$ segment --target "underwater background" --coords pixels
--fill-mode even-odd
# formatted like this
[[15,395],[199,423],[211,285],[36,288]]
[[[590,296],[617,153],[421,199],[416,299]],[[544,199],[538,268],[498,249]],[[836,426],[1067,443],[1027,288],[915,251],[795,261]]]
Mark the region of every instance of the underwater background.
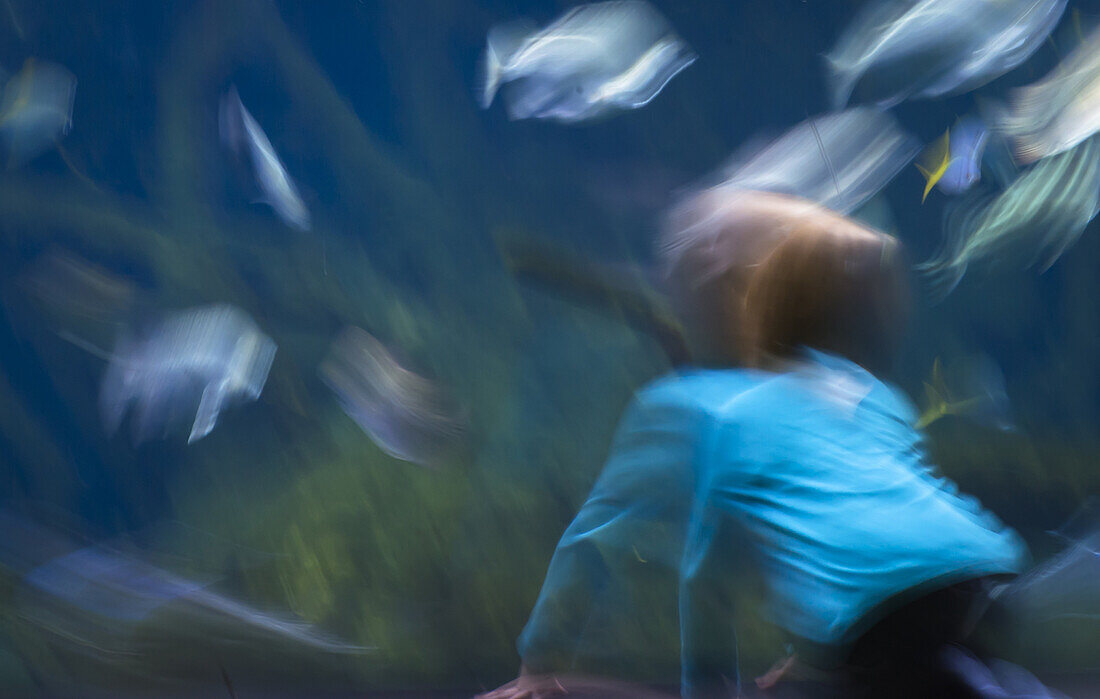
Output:
[[[779,132],[829,108],[821,57],[862,4],[856,0],[653,0],[699,58],[646,106],[582,125],[510,120],[503,109],[478,105],[478,65],[490,26],[524,15],[543,25],[575,3],[533,0],[0,0],[0,66],[13,75],[29,57],[65,65],[78,79],[71,128],[56,148],[0,176],[0,506],[83,544],[109,542],[260,609],[284,610],[367,652],[331,655],[264,640],[211,646],[186,615],[154,614],[138,624],[143,654],[89,653],[50,624],[30,623],[21,613],[20,570],[0,560],[0,693],[9,696],[126,692],[137,694],[314,691],[433,689],[467,695],[508,681],[520,665],[515,647],[556,543],[598,476],[619,417],[636,389],[672,368],[671,316],[647,280],[661,215],[676,192],[710,172],[754,134]],[[914,274],[915,315],[895,381],[921,405],[934,360],[982,354],[1001,367],[1015,427],[1011,431],[948,417],[928,426],[931,449],[943,472],[1024,535],[1037,559],[1058,549],[1055,531],[1100,489],[1100,242],[1095,220],[1071,249],[1045,273],[1012,265],[970,273],[942,304],[927,303]],[[102,429],[97,403],[106,361],[64,336],[109,349],[114,339],[113,315],[138,307],[178,309],[225,302],[245,310],[279,347],[258,401],[223,414],[211,435],[190,445],[181,437],[137,443]],[[347,325],[363,328],[450,392],[466,417],[463,445],[434,468],[408,463],[380,448],[343,410],[318,373],[333,337]],[[577,665],[673,688],[680,677],[675,590],[641,563],[633,578],[630,623],[593,623]],[[293,176],[312,215],[312,230],[295,230],[245,196],[218,140],[219,98],[233,83]],[[946,197],[933,192],[922,204],[923,178],[909,166],[876,198],[875,224],[902,240],[912,263],[926,260],[940,246]],[[1099,666],[1100,633],[1094,620],[1065,621],[1022,651],[1036,671],[1087,675]],[[902,104],[893,111],[906,128],[928,144],[975,104],[971,94]],[[783,650],[779,634],[748,610],[739,643],[746,674],[765,669]],[[1042,77],[1062,56],[1060,30],[1024,64],[982,90],[993,96]],[[79,260],[81,273],[51,274],[57,260]],[[1086,21],[1100,12],[1098,3],[1073,2]]]

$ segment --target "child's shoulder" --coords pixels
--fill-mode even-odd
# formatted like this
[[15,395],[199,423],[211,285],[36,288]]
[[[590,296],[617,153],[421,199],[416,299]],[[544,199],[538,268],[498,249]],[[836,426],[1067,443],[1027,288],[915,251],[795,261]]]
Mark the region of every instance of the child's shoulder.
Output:
[[771,376],[764,372],[743,368],[714,369],[692,368],[673,371],[654,380],[637,392],[635,403],[645,407],[678,407],[710,414],[767,379]]

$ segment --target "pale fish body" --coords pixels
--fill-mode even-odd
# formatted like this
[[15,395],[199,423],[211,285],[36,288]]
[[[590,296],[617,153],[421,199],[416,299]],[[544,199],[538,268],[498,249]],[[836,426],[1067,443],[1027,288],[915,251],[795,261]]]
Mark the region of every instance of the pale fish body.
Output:
[[175,313],[145,333],[120,337],[103,382],[100,403],[105,425],[110,433],[116,432],[130,404],[136,404],[137,413],[134,419],[135,440],[140,442],[152,437],[157,430],[163,431],[198,404],[188,442],[193,442],[207,435],[214,427],[221,411],[228,403],[255,400],[260,396],[276,351],[276,344],[259,329],[246,313],[231,305],[211,305]]
[[845,111],[818,116],[797,125],[778,138],[760,147],[761,140],[743,148],[725,168],[720,187],[775,192],[798,196],[840,213],[848,213],[859,207],[889,183],[918,153],[921,146],[917,139],[903,130],[891,114],[867,107],[856,107]]
[[1071,54],[1040,81],[1012,91],[1007,109],[996,110],[994,126],[1012,142],[1017,160],[1027,163],[1062,152],[1073,147],[1100,129],[1100,28],[1088,36]]
[[954,195],[963,193],[980,181],[982,160],[989,135],[989,131],[981,120],[975,117],[966,117],[958,122],[950,131],[950,160],[944,173],[936,185],[943,193]]
[[0,98],[0,134],[6,142],[8,166],[16,166],[29,161],[48,149],[71,129],[77,79],[64,67],[50,62],[28,59],[21,70],[9,79]]
[[[25,622],[48,629],[57,639],[72,642],[76,651],[108,652],[116,657],[136,657],[138,653],[154,655],[167,649],[149,645],[153,638],[176,651],[181,643],[200,643],[208,650],[210,642],[243,643],[251,641],[282,642],[322,652],[360,653],[370,649],[344,642],[293,615],[263,610],[211,589],[214,581],[186,578],[149,563],[136,553],[125,553],[103,544],[81,547],[69,538],[12,513],[0,511],[0,534],[6,543],[0,548],[0,565],[19,576],[7,601],[11,609]],[[149,633],[134,634],[139,626]]]
[[834,107],[843,107],[855,92],[860,99],[888,107],[912,98],[929,98],[962,93],[978,88],[1021,64],[1039,48],[1057,24],[1065,10],[1067,0],[874,0],[850,25],[827,56]]
[[974,197],[963,201],[947,221],[946,244],[938,256],[918,268],[930,277],[933,295],[937,300],[946,297],[959,282],[971,263],[995,259],[1004,254],[1023,257],[1028,265],[1040,262],[1044,270],[1055,262],[1064,250],[1073,244],[1100,210],[1100,141],[1094,137],[1063,153],[1041,161],[1021,174],[1006,190],[991,199]]
[[310,216],[296,186],[263,130],[243,104],[235,87],[231,87],[227,95],[223,97],[220,112],[220,124],[223,140],[232,148],[239,151],[243,148],[247,150],[257,184],[266,202],[285,224],[299,230],[305,231],[311,228]]
[[505,95],[509,116],[514,119],[536,118],[575,122],[599,116],[613,109],[634,109],[648,104],[673,77],[695,60],[695,54],[671,29],[663,16],[650,4],[641,0],[616,0],[579,6],[541,30],[533,29],[530,23],[522,21],[494,27],[489,33],[483,64],[483,84],[479,103],[488,109],[502,83],[511,83]]
[[401,366],[381,342],[361,329],[349,326],[339,334],[320,369],[321,378],[334,391],[346,413],[361,427],[384,452],[395,458],[434,467],[464,432],[464,415],[436,383]]

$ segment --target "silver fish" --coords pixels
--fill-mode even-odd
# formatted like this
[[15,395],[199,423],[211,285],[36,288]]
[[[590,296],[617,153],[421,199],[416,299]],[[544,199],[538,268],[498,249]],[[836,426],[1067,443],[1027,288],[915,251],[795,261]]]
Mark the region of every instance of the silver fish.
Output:
[[356,327],[348,327],[341,332],[334,341],[329,354],[320,367],[321,378],[334,391],[346,413],[364,430],[383,451],[395,458],[429,466],[436,465],[441,457],[454,446],[464,431],[465,416],[434,382],[401,366],[384,345],[371,335]]
[[1017,160],[1025,164],[1063,152],[1100,130],[1100,29],[1097,29],[1065,60],[1040,81],[1012,91],[1008,109],[993,108],[994,126],[1012,142]]
[[0,534],[5,540],[0,549],[0,568],[19,576],[9,600],[9,609],[26,622],[44,627],[81,649],[92,648],[122,656],[157,652],[148,646],[155,627],[166,643],[191,635],[204,644],[219,641],[239,643],[260,638],[267,642],[277,640],[329,653],[361,653],[371,649],[342,641],[291,615],[264,611],[211,589],[214,580],[186,578],[149,563],[138,552],[127,553],[104,544],[83,546],[30,520],[10,512],[0,511]]
[[638,0],[621,0],[578,6],[540,31],[523,20],[495,27],[489,32],[482,70],[481,106],[488,109],[502,83],[509,83],[506,96],[509,114],[512,119],[536,118],[575,122],[593,118],[615,109],[634,109],[649,104],[673,77],[696,60],[695,54],[670,28],[666,19],[649,3]]
[[834,48],[826,57],[834,108],[845,106],[854,92],[864,100],[887,108],[908,99],[937,97],[968,92],[989,82],[1019,65],[1035,52],[1048,37],[1064,13],[1067,0],[876,0],[867,6],[842,35]]
[[263,199],[286,225],[302,231],[310,230],[311,224],[310,214],[296,186],[263,130],[244,106],[235,86],[231,86],[228,92],[222,99],[219,112],[219,121],[222,140],[229,148],[238,153],[247,152],[258,186],[263,194]]
[[211,582],[184,578],[104,546],[92,546],[52,559],[30,571],[23,579],[24,584],[67,604],[116,624],[130,624],[143,621],[170,608],[191,623],[200,623],[209,631],[219,627],[230,630],[232,636],[240,637],[252,632],[269,635],[330,652],[357,653],[368,649],[331,638],[303,621],[289,616],[263,611],[209,589]]
[[920,148],[919,140],[901,129],[893,115],[868,107],[859,107],[815,117],[797,125],[778,138],[761,147],[759,140],[746,146],[725,167],[720,188],[778,192],[797,196],[841,213],[847,213],[859,207],[889,183],[916,155]]
[[1064,251],[1075,242],[1100,209],[1100,137],[1093,137],[1068,151],[1041,161],[1022,173],[1005,191],[990,199],[972,196],[964,199],[948,217],[946,235],[947,243],[937,257],[917,267],[929,277],[933,298],[940,301],[953,290],[973,262],[998,258],[1003,253],[1024,257],[1029,265],[1041,261],[1043,270],[1053,264]]
[[231,305],[214,305],[177,312],[153,327],[150,332],[139,335],[128,333],[119,338],[103,381],[99,404],[108,433],[116,432],[131,402],[138,405],[134,423],[135,441],[140,442],[150,438],[155,429],[164,429],[199,402],[187,443],[193,442],[209,434],[226,404],[236,400],[255,400],[260,396],[276,351],[276,344],[259,329],[246,313]]
[[28,59],[21,70],[7,81],[0,99],[0,133],[7,145],[8,166],[17,166],[29,161],[48,149],[71,129],[77,79],[64,67],[50,62]]

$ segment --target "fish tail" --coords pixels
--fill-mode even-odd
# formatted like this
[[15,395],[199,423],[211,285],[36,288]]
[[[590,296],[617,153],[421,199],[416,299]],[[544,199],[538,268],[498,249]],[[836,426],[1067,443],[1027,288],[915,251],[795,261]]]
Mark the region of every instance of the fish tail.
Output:
[[823,54],[826,82],[831,87],[831,105],[834,110],[841,110],[847,106],[859,76],[855,74],[838,59],[828,54]]
[[924,429],[933,423],[937,421],[946,415],[945,406],[942,404],[931,406],[925,410],[918,419],[914,426],[918,430]]
[[490,47],[485,50],[482,67],[482,85],[479,97],[479,103],[482,109],[488,109],[491,104],[500,85],[502,73],[500,57]]
[[207,386],[202,394],[190,435],[186,441],[190,444],[208,435],[214,427],[226,397],[226,385],[222,384],[212,384]]
[[927,147],[915,165],[926,181],[921,201],[922,205],[931,191],[941,180],[950,165],[951,159],[950,128],[941,137]]
[[530,22],[523,20],[493,27],[488,34],[486,47],[481,66],[479,104],[484,109],[488,109],[505,77],[505,65],[535,28]]
[[926,181],[922,194],[921,203],[924,204],[929,194],[936,183],[936,179],[933,172],[930,171],[917,162],[915,166]]

